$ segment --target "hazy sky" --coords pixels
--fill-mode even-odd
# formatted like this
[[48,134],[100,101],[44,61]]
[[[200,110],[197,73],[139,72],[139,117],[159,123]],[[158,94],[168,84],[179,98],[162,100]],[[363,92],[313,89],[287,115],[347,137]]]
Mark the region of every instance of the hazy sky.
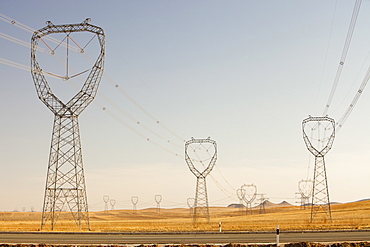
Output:
[[[184,159],[184,139],[210,137],[218,143],[218,160],[207,181],[210,206],[223,206],[238,202],[235,192],[242,184],[256,184],[258,191],[275,203],[285,200],[295,204],[299,180],[313,177],[313,160],[303,142],[301,124],[308,115],[321,116],[328,99],[342,51],[355,1],[342,0],[312,1],[283,0],[241,1],[82,1],[12,1],[0,0],[0,13],[36,30],[44,27],[49,20],[56,24],[80,23],[88,17],[92,19],[91,24],[102,27],[106,35],[106,56],[105,71],[96,99],[79,117],[87,188],[90,210],[104,210],[103,196],[108,195],[117,201],[115,209],[132,208],[130,196],[139,196],[138,208],[155,207],[155,194],[162,194],[162,207],[187,207],[186,199],[195,195],[196,178],[189,170]],[[0,123],[0,210],[29,209],[41,210],[42,206],[53,121],[53,115],[37,97],[30,72],[0,63],[0,112],[2,119]],[[331,201],[347,202],[370,197],[370,137],[369,120],[370,90],[367,87],[350,117],[336,137],[332,150],[325,156]],[[359,87],[370,62],[369,57],[370,45],[370,1],[363,1],[342,75],[328,115],[338,120],[344,113]],[[0,58],[30,66],[30,48],[5,39],[4,35],[12,36],[29,44],[32,34],[0,19]],[[73,89],[68,82],[61,82],[66,90]]]

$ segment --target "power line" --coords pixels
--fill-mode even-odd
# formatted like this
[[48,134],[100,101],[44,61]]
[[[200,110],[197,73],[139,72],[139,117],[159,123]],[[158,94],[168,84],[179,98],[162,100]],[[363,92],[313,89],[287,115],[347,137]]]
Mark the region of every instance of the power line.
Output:
[[28,66],[15,62],[2,58],[0,58],[0,63],[16,68],[24,70],[29,72],[30,70],[29,66]]
[[343,69],[350,44],[357,19],[362,0],[356,0],[351,20],[346,39],[342,53],[334,81],[328,100],[323,113],[323,116],[327,115],[330,106],[334,96],[341,74],[341,73]]
[[313,105],[313,109],[316,105],[316,104],[320,90],[321,90],[322,83],[324,72],[326,67],[329,50],[329,46],[330,47],[333,30],[334,22],[336,13],[337,5],[337,0],[335,3],[332,20],[330,29],[330,33],[325,56],[323,68],[321,73],[319,87],[316,94],[315,100]]
[[369,67],[361,85],[359,89],[356,94],[351,103],[342,117],[341,117],[337,123],[338,127],[336,128],[336,132],[338,132],[344,124],[348,118],[352,111],[359,99],[363,92],[364,88],[365,88],[370,77],[370,67]]
[[105,107],[104,107],[99,103],[100,106],[103,111],[107,112],[108,116],[109,115],[120,123],[122,124],[133,132],[140,137],[163,150],[176,156],[181,156],[178,154],[173,152],[162,145],[161,145],[156,142],[155,142],[149,138],[138,131],[134,128],[129,125],[124,121],[112,112]]

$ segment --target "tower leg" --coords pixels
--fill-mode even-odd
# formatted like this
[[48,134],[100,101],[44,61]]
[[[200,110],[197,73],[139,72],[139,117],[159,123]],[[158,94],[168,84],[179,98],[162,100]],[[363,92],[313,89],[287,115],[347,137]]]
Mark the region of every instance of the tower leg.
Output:
[[205,177],[199,176],[201,177],[197,177],[197,182],[195,200],[194,210],[193,219],[194,224],[196,224],[197,220],[198,217],[202,216],[206,218],[208,224],[209,222],[210,224],[210,219],[208,203],[208,198],[207,194],[206,181]]
[[73,219],[80,230],[85,226],[90,230],[87,198],[84,173],[78,120],[78,116],[61,116],[55,115],[50,152],[45,191],[42,218],[41,228],[42,230],[50,220],[51,230],[53,230],[58,219],[63,211],[70,211]]
[[315,163],[314,176],[313,187],[312,200],[311,211],[311,223],[312,223],[317,213],[322,210],[330,220],[332,219],[331,212],[328,186],[326,172],[324,156],[315,156]]

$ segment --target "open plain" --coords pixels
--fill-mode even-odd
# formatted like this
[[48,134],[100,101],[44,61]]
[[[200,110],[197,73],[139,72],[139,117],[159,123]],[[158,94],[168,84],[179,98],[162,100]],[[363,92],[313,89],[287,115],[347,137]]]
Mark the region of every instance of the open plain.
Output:
[[[332,205],[332,214],[333,220],[326,219],[323,214],[318,214],[313,223],[310,223],[310,211],[307,207],[305,211],[296,206],[285,206],[271,205],[266,207],[266,213],[259,215],[259,208],[255,208],[252,215],[246,215],[245,211],[241,211],[237,208],[217,207],[210,207],[211,221],[208,225],[204,219],[199,219],[196,225],[193,224],[193,219],[190,209],[161,209],[159,213],[153,208],[134,211],[130,210],[117,210],[105,212],[90,212],[90,227],[92,232],[121,232],[125,233],[156,232],[215,232],[219,231],[219,222],[222,222],[222,232],[242,232],[247,231],[251,232],[270,231],[275,231],[276,225],[280,226],[281,231],[337,230],[370,230],[370,200],[356,202]],[[30,232],[40,231],[41,212],[0,212],[0,231],[5,232]],[[55,231],[65,231],[69,232],[79,231],[73,220],[69,218],[70,213],[63,211],[56,225]],[[43,230],[47,231],[50,230],[49,225]]]

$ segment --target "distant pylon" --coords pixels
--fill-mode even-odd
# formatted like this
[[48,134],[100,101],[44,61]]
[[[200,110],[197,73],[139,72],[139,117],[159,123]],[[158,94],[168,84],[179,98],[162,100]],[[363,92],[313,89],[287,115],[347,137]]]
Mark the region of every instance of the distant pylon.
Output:
[[131,199],[131,201],[133,205],[133,213],[135,214],[137,209],[136,206],[138,202],[139,198],[136,196],[132,196]]
[[250,213],[252,216],[252,204],[256,197],[257,193],[257,186],[253,184],[245,184],[241,186],[242,197],[246,204],[246,214]]
[[108,208],[109,196],[108,195],[104,195],[103,197],[103,201],[105,202],[104,212],[107,213],[108,213]]
[[157,204],[157,206],[156,210],[159,215],[160,212],[160,203],[162,199],[162,195],[155,195],[155,200]]
[[311,198],[312,194],[313,184],[312,180],[303,180],[303,179],[299,181],[298,186],[300,198],[301,202],[300,200],[301,209],[305,210],[307,205],[309,204],[309,199]]
[[[88,206],[82,155],[78,118],[80,114],[93,100],[97,93],[98,88],[103,72],[105,52],[105,35],[102,28],[89,24],[89,18],[83,22],[78,24],[56,25],[48,21],[47,26],[34,32],[31,41],[31,71],[35,87],[39,98],[54,114],[54,121],[45,190],[41,226],[41,231],[49,220],[53,231],[61,212],[66,210],[70,211],[75,222],[81,231],[84,224],[88,230],[90,227]],[[80,54],[84,53],[86,48],[95,37],[98,40],[100,51],[96,61],[93,66],[89,69],[70,75],[70,61],[69,56],[72,45],[68,44],[73,42]],[[83,75],[87,75],[84,84],[78,93],[67,102],[64,102],[54,94],[45,77],[46,74],[64,81]],[[40,54],[38,47],[39,43],[44,44],[50,51],[50,55],[66,54],[66,64],[62,71],[66,71],[64,75],[59,75],[56,68],[50,68],[57,71],[49,71],[40,67],[41,64],[47,67],[48,63],[44,62],[39,63],[37,58]],[[48,40],[45,37],[52,34],[65,35],[64,39],[53,49],[47,44]],[[78,36],[74,34],[81,32],[92,36],[91,40],[86,44],[86,40],[83,40],[84,44],[80,43]],[[64,47],[66,51],[58,52]],[[51,39],[54,37],[47,37]]]
[[111,210],[114,210],[114,207],[116,203],[116,200],[115,199],[111,199],[110,202],[111,206]]
[[193,138],[185,143],[185,160],[189,168],[193,174],[197,177],[197,181],[194,206],[193,223],[196,224],[197,222],[197,218],[202,216],[206,218],[207,222],[210,223],[210,218],[208,200],[206,182],[206,177],[212,170],[216,162],[217,158],[217,146],[216,142],[208,137],[207,139],[195,139]]
[[267,202],[265,201],[269,199],[264,197],[265,194],[257,194],[261,197],[259,197],[260,203],[259,208],[260,206],[259,213],[259,214],[263,214],[266,213],[265,204]]
[[187,201],[188,206],[190,210],[190,214],[193,214],[194,205],[195,203],[195,199],[193,198],[188,198]]
[[243,196],[245,192],[244,193],[242,188],[238,188],[240,189],[237,189],[236,193],[239,200],[239,211],[243,211],[244,204],[243,203]]
[[[327,218],[332,219],[330,204],[329,193],[325,163],[324,156],[332,147],[335,136],[335,122],[333,119],[326,116],[324,117],[313,117],[309,116],[308,118],[303,120],[302,124],[303,134],[303,138],[308,150],[315,156],[315,161],[313,185],[312,195],[311,216],[310,220],[312,223],[316,215],[321,210],[324,212]],[[311,131],[311,137],[307,136],[307,131]],[[315,140],[317,143],[316,147],[313,143]]]

